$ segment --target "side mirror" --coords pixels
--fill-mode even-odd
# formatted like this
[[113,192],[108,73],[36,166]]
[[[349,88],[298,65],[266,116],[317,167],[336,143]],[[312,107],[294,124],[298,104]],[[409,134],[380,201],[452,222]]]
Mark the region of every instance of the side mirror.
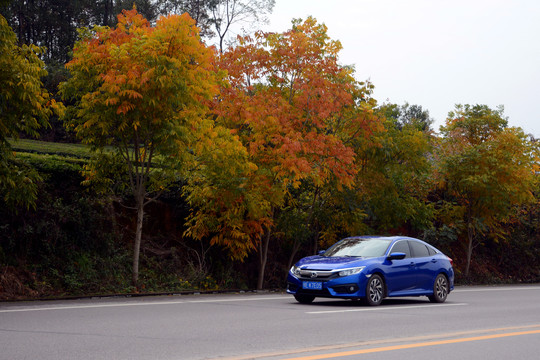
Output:
[[401,252],[394,252],[396,253],[392,253],[386,258],[389,260],[400,260],[405,258],[406,256],[406,254]]
[[319,252],[318,250],[318,255],[320,255],[320,256],[324,254],[326,251],[327,250],[320,250]]

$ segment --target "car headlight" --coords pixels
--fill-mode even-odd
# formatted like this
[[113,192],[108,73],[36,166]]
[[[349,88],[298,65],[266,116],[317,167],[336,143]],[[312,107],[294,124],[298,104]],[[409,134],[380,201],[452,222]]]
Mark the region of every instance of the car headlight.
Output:
[[346,269],[339,271],[338,274],[341,277],[348,276],[360,273],[365,267],[366,266],[360,266],[362,267],[358,267]]
[[290,272],[293,276],[298,277],[300,277],[300,268],[296,267],[297,266],[292,266],[290,270]]

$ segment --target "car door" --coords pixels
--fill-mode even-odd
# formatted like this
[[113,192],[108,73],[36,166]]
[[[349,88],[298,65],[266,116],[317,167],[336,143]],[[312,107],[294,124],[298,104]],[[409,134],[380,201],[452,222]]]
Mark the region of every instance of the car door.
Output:
[[412,257],[410,248],[407,240],[398,240],[393,246],[389,253],[405,253],[407,256],[403,259],[387,260],[386,272],[385,276],[389,295],[393,293],[405,293],[412,290],[416,287],[416,267]]
[[437,274],[436,269],[436,259],[430,255],[430,251],[426,245],[419,241],[410,240],[409,243],[412,255],[413,261],[415,262],[417,283],[416,286],[418,289],[425,290],[431,290],[433,287],[433,283],[435,278]]

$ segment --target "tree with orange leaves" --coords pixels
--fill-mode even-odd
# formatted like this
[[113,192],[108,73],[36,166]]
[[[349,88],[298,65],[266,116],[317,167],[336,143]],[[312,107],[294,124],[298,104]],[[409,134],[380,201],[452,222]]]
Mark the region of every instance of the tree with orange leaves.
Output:
[[127,174],[127,183],[134,197],[137,216],[133,255],[133,284],[137,285],[139,270],[139,258],[145,206],[173,180],[181,165],[193,151],[195,141],[213,132],[213,122],[206,117],[207,109],[206,103],[218,92],[217,77],[213,65],[215,52],[201,42],[195,23],[187,14],[161,17],[153,27],[135,9],[119,14],[117,28],[96,27],[91,31],[81,32],[83,38],[75,45],[73,60],[66,65],[72,77],[60,86],[64,99],[75,102],[66,120],[67,126],[73,129],[84,143],[90,144],[100,156],[87,168],[88,181],[102,181],[107,170],[103,168],[113,154],[120,159]]
[[[309,17],[306,21],[294,20],[292,29],[283,33],[257,33],[254,38],[246,37],[239,39],[240,45],[224,53],[220,59],[221,68],[227,70],[230,86],[222,88],[221,95],[214,108],[220,123],[231,129],[247,150],[247,160],[252,166],[242,174],[244,181],[236,195],[238,200],[233,212],[250,225],[251,232],[243,226],[230,229],[231,237],[222,233],[214,238],[214,242],[246,251],[237,257],[247,256],[246,250],[257,248],[260,258],[259,278],[257,288],[262,289],[269,245],[273,235],[276,216],[284,204],[291,188],[296,188],[304,181],[309,181],[318,186],[323,186],[332,180],[340,187],[348,187],[354,182],[356,171],[354,147],[346,144],[344,139],[360,135],[365,120],[363,116],[352,111],[357,105],[355,96],[362,86],[353,78],[353,69],[339,64],[338,59],[342,44],[329,38],[326,26]],[[200,221],[203,215],[197,214],[191,221],[200,225],[199,230],[205,229],[205,223]],[[211,197],[221,198],[218,187]]]

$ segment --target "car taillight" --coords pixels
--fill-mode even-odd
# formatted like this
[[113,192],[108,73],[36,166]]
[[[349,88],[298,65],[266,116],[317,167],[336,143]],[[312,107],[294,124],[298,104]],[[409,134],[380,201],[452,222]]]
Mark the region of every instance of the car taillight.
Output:
[[447,257],[450,262],[451,266],[453,266],[453,259],[447,256]]

